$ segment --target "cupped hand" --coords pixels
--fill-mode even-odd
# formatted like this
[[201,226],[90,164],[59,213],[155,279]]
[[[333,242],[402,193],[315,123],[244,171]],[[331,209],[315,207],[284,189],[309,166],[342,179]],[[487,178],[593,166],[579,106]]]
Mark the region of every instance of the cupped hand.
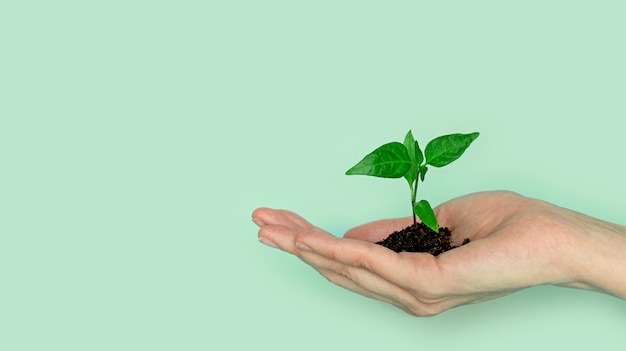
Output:
[[573,268],[566,261],[574,255],[572,231],[593,221],[588,217],[544,202],[523,197],[512,192],[484,192],[456,198],[435,208],[440,225],[448,227],[452,232],[452,237],[457,245],[465,238],[470,238],[470,243],[436,256],[425,253],[398,253],[373,243],[412,223],[412,218],[390,219],[372,222],[349,230],[343,238],[338,238],[311,224],[293,212],[261,208],[254,211],[253,220],[260,226],[259,239],[264,243],[295,255],[315,269],[332,282],[354,292],[390,303],[412,315],[431,316],[456,306],[492,299],[533,285],[548,284],[581,287]]

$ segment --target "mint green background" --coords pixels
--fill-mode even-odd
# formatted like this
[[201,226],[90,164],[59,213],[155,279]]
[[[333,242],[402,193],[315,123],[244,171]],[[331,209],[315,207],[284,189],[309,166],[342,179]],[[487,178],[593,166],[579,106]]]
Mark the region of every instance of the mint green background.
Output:
[[342,175],[345,170],[378,144],[401,139],[409,128],[422,141],[450,132],[482,132],[465,157],[444,170],[432,170],[421,194],[435,204],[475,190],[508,189],[624,225],[625,167],[623,160],[626,77],[625,6],[621,1],[377,1],[271,1],[37,1],[0,4],[0,350],[387,350],[387,338],[399,349],[478,349],[486,350],[569,349],[613,349],[625,341],[625,302],[597,293],[552,287],[535,287],[494,301],[453,309],[430,319],[413,318],[383,303],[347,292],[331,284],[295,258],[259,244],[249,214],[258,206],[289,208],[339,236],[353,225],[376,219],[406,215],[405,183]]

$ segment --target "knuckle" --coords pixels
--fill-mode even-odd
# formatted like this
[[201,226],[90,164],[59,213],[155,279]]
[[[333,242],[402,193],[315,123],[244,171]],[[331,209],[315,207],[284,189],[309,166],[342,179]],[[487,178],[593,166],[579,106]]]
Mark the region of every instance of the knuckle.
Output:
[[449,308],[449,300],[444,296],[425,289],[418,291],[411,291],[413,298],[410,303],[406,304],[403,310],[411,315],[421,317],[428,317],[437,315]]
[[364,269],[368,271],[372,271],[372,268],[370,263],[366,256],[362,255],[358,255],[360,256],[355,257],[352,263],[353,266],[359,268]]
[[325,278],[330,282],[336,285],[343,286],[344,286],[346,277],[342,275],[337,273],[336,270],[332,269],[318,269],[318,272]]
[[347,279],[353,282],[358,285],[360,283],[357,274],[355,274],[355,270],[352,267],[348,266],[343,266],[335,269],[334,272],[336,275],[342,278]]
[[418,305],[414,305],[403,308],[405,312],[413,316],[420,317],[431,317],[440,314],[444,309],[438,305],[420,304]]

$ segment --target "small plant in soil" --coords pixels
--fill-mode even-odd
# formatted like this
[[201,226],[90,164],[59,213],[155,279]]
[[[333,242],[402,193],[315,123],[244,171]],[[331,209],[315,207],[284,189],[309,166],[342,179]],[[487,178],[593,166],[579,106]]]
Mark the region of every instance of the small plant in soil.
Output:
[[[434,256],[456,247],[451,244],[451,234],[448,228],[440,228],[434,212],[429,202],[424,199],[417,201],[418,184],[424,181],[429,166],[436,167],[443,167],[458,159],[478,136],[478,132],[467,134],[451,134],[438,137],[428,142],[423,153],[410,130],[404,138],[404,143],[392,142],[380,146],[347,171],[345,175],[365,175],[386,178],[405,178],[410,188],[413,224],[402,230],[393,233],[386,239],[378,243],[397,252],[405,251],[412,252],[430,252]],[[461,245],[468,243],[470,239],[465,239]],[[417,222],[416,216],[420,218],[421,223]]]

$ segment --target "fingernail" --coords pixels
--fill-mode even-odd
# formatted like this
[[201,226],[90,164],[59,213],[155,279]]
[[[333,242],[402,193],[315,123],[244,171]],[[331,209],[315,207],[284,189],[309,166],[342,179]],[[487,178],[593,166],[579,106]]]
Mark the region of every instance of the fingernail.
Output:
[[257,226],[262,227],[266,224],[265,223],[259,219],[253,217],[252,220]]
[[312,248],[305,244],[298,242],[296,242],[295,246],[299,249],[304,251],[313,252]]
[[270,247],[274,248],[278,248],[278,246],[272,241],[268,239],[262,237],[258,239],[260,240],[259,241],[264,244]]

